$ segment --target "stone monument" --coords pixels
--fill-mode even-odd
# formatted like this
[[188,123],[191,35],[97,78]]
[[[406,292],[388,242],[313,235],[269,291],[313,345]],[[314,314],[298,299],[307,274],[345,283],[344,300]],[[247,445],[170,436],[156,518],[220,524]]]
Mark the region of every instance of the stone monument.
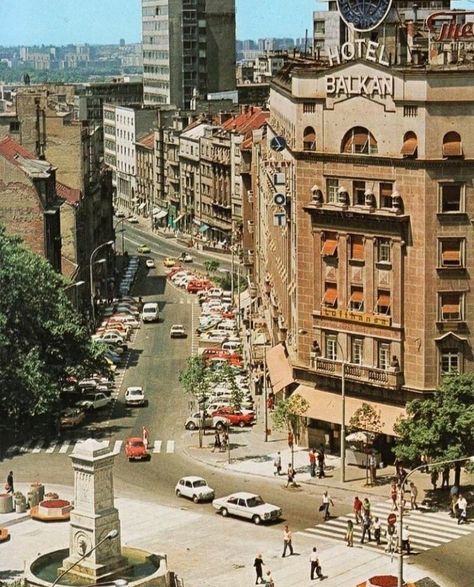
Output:
[[[70,524],[70,544],[69,555],[63,562],[59,572],[69,569],[86,553],[95,548],[91,554],[69,571],[70,575],[76,575],[90,579],[96,583],[129,571],[127,560],[122,554],[120,531],[120,523],[118,511],[114,506],[113,469],[115,454],[108,449],[108,442],[99,442],[93,439],[89,439],[76,445],[71,457],[74,473],[74,509],[71,513]],[[104,540],[107,535],[114,530],[118,533],[115,538]]]

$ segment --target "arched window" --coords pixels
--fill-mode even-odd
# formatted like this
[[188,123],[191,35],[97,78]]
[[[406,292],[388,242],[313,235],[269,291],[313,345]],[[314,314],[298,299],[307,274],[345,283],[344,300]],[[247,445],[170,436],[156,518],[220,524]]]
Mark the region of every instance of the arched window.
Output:
[[403,144],[401,151],[402,156],[406,158],[417,158],[417,137],[415,133],[411,131],[409,131],[404,135]]
[[309,126],[304,129],[303,138],[303,150],[308,151],[312,151],[316,150],[316,137],[314,128]]
[[344,153],[371,154],[377,153],[377,143],[373,135],[365,127],[354,127],[346,133],[341,144],[341,152]]
[[449,158],[454,157],[462,157],[463,155],[461,138],[459,134],[454,131],[450,131],[444,135],[443,140],[443,147],[442,149],[443,157]]

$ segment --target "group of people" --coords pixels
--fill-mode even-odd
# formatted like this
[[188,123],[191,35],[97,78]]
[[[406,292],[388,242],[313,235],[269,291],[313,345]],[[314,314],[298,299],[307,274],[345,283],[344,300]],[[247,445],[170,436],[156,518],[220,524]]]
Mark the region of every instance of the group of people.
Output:
[[229,438],[227,431],[223,430],[222,437],[218,430],[216,430],[214,436],[214,443],[211,452],[215,452],[216,450],[219,452],[225,452],[228,446]]
[[[390,496],[392,504],[392,511],[397,511],[400,509],[405,508],[406,502],[406,496],[407,490],[406,485],[403,481],[397,481],[397,479],[393,479],[391,483]],[[417,501],[418,495],[418,489],[412,480],[409,484],[408,490],[410,502],[410,510],[418,510],[418,505]]]
[[309,453],[309,465],[310,473],[311,477],[325,478],[325,457],[324,448],[322,444],[318,450],[313,448]]

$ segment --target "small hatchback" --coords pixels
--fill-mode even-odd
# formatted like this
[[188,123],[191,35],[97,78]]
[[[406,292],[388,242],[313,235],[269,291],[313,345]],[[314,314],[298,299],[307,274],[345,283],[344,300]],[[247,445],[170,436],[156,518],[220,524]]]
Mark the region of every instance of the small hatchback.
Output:
[[215,493],[213,489],[209,487],[207,483],[203,478],[196,476],[187,476],[179,480],[174,491],[178,497],[182,496],[191,499],[196,503],[203,501],[209,501],[214,499]]

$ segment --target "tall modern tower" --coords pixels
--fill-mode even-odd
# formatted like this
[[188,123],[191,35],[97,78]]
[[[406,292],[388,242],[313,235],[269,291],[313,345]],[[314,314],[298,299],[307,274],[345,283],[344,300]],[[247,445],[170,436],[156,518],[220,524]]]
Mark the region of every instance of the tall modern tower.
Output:
[[203,97],[208,93],[235,89],[235,0],[142,0],[143,55],[144,69],[144,105],[171,104],[181,108],[188,108],[195,93]]

